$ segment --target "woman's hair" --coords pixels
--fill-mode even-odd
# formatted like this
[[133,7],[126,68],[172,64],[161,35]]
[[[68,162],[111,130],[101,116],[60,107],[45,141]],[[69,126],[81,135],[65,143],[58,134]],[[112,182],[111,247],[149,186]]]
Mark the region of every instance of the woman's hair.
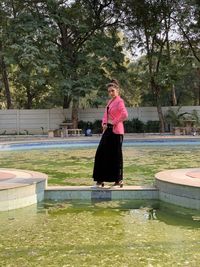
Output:
[[120,88],[118,80],[114,79],[113,78],[110,82],[110,83],[107,84],[107,88],[112,87],[113,87],[119,90],[119,86]]

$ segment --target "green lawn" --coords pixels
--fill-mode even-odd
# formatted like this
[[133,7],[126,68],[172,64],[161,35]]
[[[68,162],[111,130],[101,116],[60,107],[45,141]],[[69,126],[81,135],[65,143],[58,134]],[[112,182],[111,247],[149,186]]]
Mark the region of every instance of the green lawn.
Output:
[[[88,148],[86,149],[72,149],[74,150],[61,149],[22,151],[1,152],[0,157],[0,168],[13,168],[33,170],[45,173],[49,176],[48,185],[93,185],[93,180],[91,179],[93,167],[93,162],[96,149],[94,148]],[[174,147],[176,146],[166,147],[167,146],[159,147],[155,146],[147,147],[142,147],[138,146],[134,147],[123,147],[124,161],[124,183],[130,185],[143,185],[152,184],[154,180],[154,173],[167,169],[180,168],[200,167],[200,146],[196,146],[192,145],[193,146]]]

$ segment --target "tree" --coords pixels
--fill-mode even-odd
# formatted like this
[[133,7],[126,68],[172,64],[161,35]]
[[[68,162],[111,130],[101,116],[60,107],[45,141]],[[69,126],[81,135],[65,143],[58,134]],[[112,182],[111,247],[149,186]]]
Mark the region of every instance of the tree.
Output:
[[[91,84],[92,76],[85,75],[81,79],[81,73],[87,72],[87,60],[91,59],[91,52],[87,55],[87,42],[93,38],[95,34],[101,32],[108,27],[114,26],[117,22],[119,17],[113,19],[113,12],[111,12],[113,4],[113,1],[75,1],[70,4],[65,4],[52,0],[47,2],[45,7],[50,19],[59,31],[59,37],[56,41],[59,50],[63,57],[62,68],[63,75],[66,80],[66,84],[64,81],[63,92],[65,96],[63,106],[67,107],[72,100],[72,121],[75,127],[77,127],[78,119],[78,113],[79,99],[86,87],[89,89],[89,84]],[[84,71],[84,65],[86,69]]]
[[170,28],[170,24],[166,22],[169,15],[174,4],[173,1],[141,1],[135,0],[137,1],[128,1],[124,10],[127,18],[126,21],[126,27],[130,35],[133,40],[133,42],[130,41],[130,45],[137,45],[137,47],[142,49],[146,53],[148,62],[148,68],[149,82],[152,93],[154,100],[155,105],[157,108],[160,124],[160,131],[164,133],[164,118],[161,105],[161,97],[162,87],[159,81],[160,67],[163,62],[165,53],[165,47],[168,42],[168,36]]
[[178,28],[179,32],[183,39],[183,43],[192,53],[195,59],[199,62],[200,62],[199,43],[200,39],[199,20],[199,9],[200,11],[199,1],[195,0],[181,0],[177,2],[176,11],[172,18],[175,21]]
[[1,23],[0,34],[0,66],[2,81],[3,86],[4,84],[6,100],[7,103],[7,107],[9,110],[12,106],[11,94],[10,89],[7,67],[5,59],[5,53],[6,45],[8,45],[7,37],[9,25],[9,19],[10,21],[9,14],[9,9],[5,8],[4,5],[5,4],[3,0],[3,2],[0,2],[0,19]]

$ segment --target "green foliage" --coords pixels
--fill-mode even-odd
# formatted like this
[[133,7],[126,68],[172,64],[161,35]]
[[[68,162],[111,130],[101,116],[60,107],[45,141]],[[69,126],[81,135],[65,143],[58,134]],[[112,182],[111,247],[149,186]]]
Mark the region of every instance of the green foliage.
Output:
[[132,118],[134,119],[130,120],[124,122],[125,130],[126,133],[158,133],[159,131],[159,121],[148,121],[145,123],[141,121],[137,118]]
[[147,121],[145,125],[145,132],[148,133],[158,133],[160,128],[160,122],[158,121]]
[[200,117],[197,111],[195,110],[194,109],[191,113],[191,120],[192,118],[195,122],[194,123],[195,126],[200,126]]
[[12,6],[10,3],[3,1],[2,6],[2,16],[4,16],[4,21],[5,39],[8,43],[5,53],[6,62],[10,69],[10,80],[13,90],[12,96],[14,100],[14,105],[19,108],[50,107],[63,105],[63,99],[67,97],[67,107],[69,107],[70,103],[73,98],[77,99],[83,98],[95,90],[99,90],[106,76],[114,70],[117,70],[123,60],[122,48],[118,43],[118,38],[114,28],[103,30],[107,25],[105,19],[109,25],[111,19],[113,20],[110,10],[110,4],[100,5],[98,2],[93,4],[89,2],[81,1],[75,1],[68,5],[64,5],[60,2],[53,0],[38,4],[14,1]]
[[[145,123],[144,123],[140,120],[137,118],[133,118],[132,120],[128,120],[124,122],[124,126],[126,134],[127,133],[145,133],[143,132],[152,133],[158,133],[159,131],[159,122],[157,121],[148,121]],[[85,132],[85,130],[89,128],[91,129],[93,134],[101,134],[102,132],[102,121],[100,120],[94,120],[96,121],[92,122],[79,121],[78,126],[79,128],[83,129],[83,132]]]
[[191,113],[187,112],[184,112],[180,113],[181,107],[180,107],[176,109],[169,109],[165,115],[165,120],[168,125],[170,125],[170,129],[174,128],[172,127],[183,126],[181,127],[185,126],[185,120],[193,120],[194,122],[194,126],[199,126],[200,124],[200,118],[197,111],[195,110],[194,109]]
[[[199,65],[199,6],[196,0],[172,1],[120,1],[74,1],[66,2],[53,0],[43,1],[9,1],[1,0],[0,7],[1,28],[0,33],[0,57],[3,56],[8,74],[12,100],[14,108],[49,108],[61,106],[69,107],[74,99],[79,102],[80,107],[91,106],[96,107],[104,103],[107,96],[105,85],[112,76],[118,78],[121,84],[121,93],[128,106],[142,106],[156,105],[167,106],[172,105],[171,91],[175,88],[178,105],[200,105],[199,88],[200,84]],[[5,92],[2,70],[0,76],[0,108],[5,108],[7,96]],[[138,51],[140,56],[133,59]]]
[[102,132],[102,121],[100,120],[95,120],[92,126],[92,129],[94,134],[98,134]]
[[168,123],[172,126],[170,127],[183,126],[184,124],[184,116],[190,113],[186,112],[180,113],[180,111],[181,107],[176,108],[178,109],[169,109],[165,115],[165,119],[166,123]]
[[145,126],[144,123],[137,118],[133,118],[132,120],[128,120],[124,122],[125,131],[128,133],[143,133],[144,131]]
[[82,129],[84,131],[84,133],[87,128],[88,122],[83,121],[79,121],[78,124],[78,128]]

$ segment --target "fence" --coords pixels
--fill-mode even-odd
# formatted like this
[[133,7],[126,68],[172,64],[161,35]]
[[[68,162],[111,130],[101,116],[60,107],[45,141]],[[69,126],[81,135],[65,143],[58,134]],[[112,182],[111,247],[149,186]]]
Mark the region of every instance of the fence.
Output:
[[[71,109],[39,109],[41,110],[35,109],[37,110],[0,110],[0,134],[27,134],[25,133],[34,134],[46,134],[49,129],[55,129],[59,128],[59,124],[63,122],[63,120],[71,118]],[[133,118],[137,118],[144,122],[151,120],[153,121],[158,120],[158,116],[156,107],[140,107],[136,108],[127,108],[129,115],[129,121]],[[86,109],[79,109],[79,120],[88,121],[92,122],[96,120],[101,120],[105,108],[100,108],[96,109],[92,108]],[[181,112],[191,112],[194,110],[196,110],[200,116],[200,106],[185,106],[181,108]],[[170,108],[168,107],[163,107],[163,114]],[[171,107],[176,110],[178,107]]]

